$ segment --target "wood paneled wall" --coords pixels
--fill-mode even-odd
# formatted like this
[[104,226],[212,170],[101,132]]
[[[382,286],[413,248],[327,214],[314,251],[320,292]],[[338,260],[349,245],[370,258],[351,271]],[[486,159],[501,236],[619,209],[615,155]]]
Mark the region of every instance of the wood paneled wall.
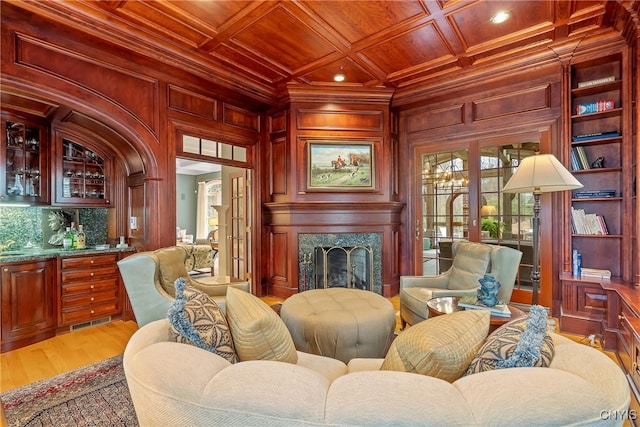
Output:
[[[117,158],[119,165],[113,180],[119,198],[114,215],[110,215],[109,236],[127,235],[138,249],[152,249],[175,244],[175,216],[161,213],[175,212],[175,128],[181,128],[197,134],[213,135],[220,141],[246,145],[249,149],[261,139],[261,119],[266,106],[222,88],[213,87],[185,69],[171,67],[92,37],[9,4],[2,4],[2,90],[16,100],[27,100],[11,107],[24,111],[31,99],[57,106],[48,111],[48,119],[59,127],[71,126],[89,137],[93,134]],[[138,229],[128,229],[130,215],[138,218]]]
[[[393,162],[394,147],[397,143],[397,135],[392,133],[390,106],[392,90],[377,88],[352,93],[324,88],[314,89],[290,86],[287,106],[269,113],[268,146],[263,161],[269,179],[264,181],[264,251],[269,254],[265,267],[265,293],[286,298],[299,290],[298,270],[300,265],[298,240],[300,234],[351,233],[382,233],[382,293],[388,296],[398,293],[400,272],[397,251],[402,220],[400,214],[404,205],[397,199],[397,163]],[[315,141],[339,144],[351,142],[372,142],[375,165],[372,189],[312,188],[308,182],[309,154],[308,141]]]

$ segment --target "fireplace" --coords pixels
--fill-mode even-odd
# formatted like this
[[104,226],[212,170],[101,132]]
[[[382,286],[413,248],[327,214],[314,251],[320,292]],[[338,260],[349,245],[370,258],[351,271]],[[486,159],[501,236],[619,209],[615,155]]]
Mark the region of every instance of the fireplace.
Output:
[[340,287],[364,289],[382,294],[381,253],[382,237],[381,233],[339,233],[334,234],[299,234],[299,291],[332,287]]
[[315,288],[327,288],[332,287],[355,288],[365,290],[372,290],[373,264],[373,248],[359,246],[351,247],[318,247],[314,248],[315,263],[314,267],[315,271]]

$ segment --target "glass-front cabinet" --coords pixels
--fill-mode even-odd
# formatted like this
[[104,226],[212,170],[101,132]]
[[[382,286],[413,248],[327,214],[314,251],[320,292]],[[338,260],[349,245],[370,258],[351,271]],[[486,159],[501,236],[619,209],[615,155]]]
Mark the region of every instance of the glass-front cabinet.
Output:
[[67,205],[98,206],[110,205],[110,183],[111,159],[92,145],[82,140],[58,132],[56,136],[57,151],[56,156],[57,167],[56,180],[56,203]]
[[49,194],[48,187],[48,159],[47,126],[37,124],[3,112],[2,117],[2,142],[0,152],[0,162],[3,166],[4,172],[0,174],[0,201],[10,203],[25,203],[32,204],[47,203]]

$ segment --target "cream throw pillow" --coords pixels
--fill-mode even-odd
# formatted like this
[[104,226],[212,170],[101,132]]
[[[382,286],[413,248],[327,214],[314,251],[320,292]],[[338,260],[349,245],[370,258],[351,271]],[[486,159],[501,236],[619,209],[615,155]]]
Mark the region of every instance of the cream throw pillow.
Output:
[[461,377],[483,344],[487,336],[489,328],[490,312],[486,310],[466,310],[445,315],[434,317],[416,324],[399,334],[392,344],[386,356],[380,369],[416,373],[439,378],[449,382],[453,382]]
[[226,314],[236,351],[241,361],[254,360],[270,360],[297,363],[297,352],[292,338],[282,319],[264,302],[250,293],[237,289],[228,287],[226,297]]

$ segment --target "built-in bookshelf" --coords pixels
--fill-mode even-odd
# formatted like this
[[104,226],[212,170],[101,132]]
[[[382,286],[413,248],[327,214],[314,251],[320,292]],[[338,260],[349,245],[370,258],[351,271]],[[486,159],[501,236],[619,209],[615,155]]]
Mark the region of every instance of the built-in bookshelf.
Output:
[[570,244],[565,247],[570,253],[565,254],[565,259],[573,259],[575,250],[580,254],[582,271],[586,274],[576,274],[576,267],[565,268],[561,276],[561,300],[560,329],[567,332],[603,335],[603,320],[606,312],[607,300],[604,283],[631,283],[631,237],[633,229],[629,211],[632,203],[631,184],[628,178],[632,173],[630,129],[630,104],[631,88],[626,80],[629,71],[627,51],[616,53],[597,58],[593,57],[575,62],[568,66],[570,75],[570,85],[566,92],[570,98],[567,125],[570,137],[567,145],[572,173],[583,184],[583,188],[573,191],[571,197],[571,226],[568,232]]
[[578,180],[583,184],[584,188],[574,191],[572,197],[572,248],[582,254],[582,267],[610,270],[613,276],[622,276],[621,257],[621,243],[623,232],[622,155],[623,151],[622,120],[623,105],[621,56],[615,55],[572,65],[571,70],[571,148],[572,170]]

